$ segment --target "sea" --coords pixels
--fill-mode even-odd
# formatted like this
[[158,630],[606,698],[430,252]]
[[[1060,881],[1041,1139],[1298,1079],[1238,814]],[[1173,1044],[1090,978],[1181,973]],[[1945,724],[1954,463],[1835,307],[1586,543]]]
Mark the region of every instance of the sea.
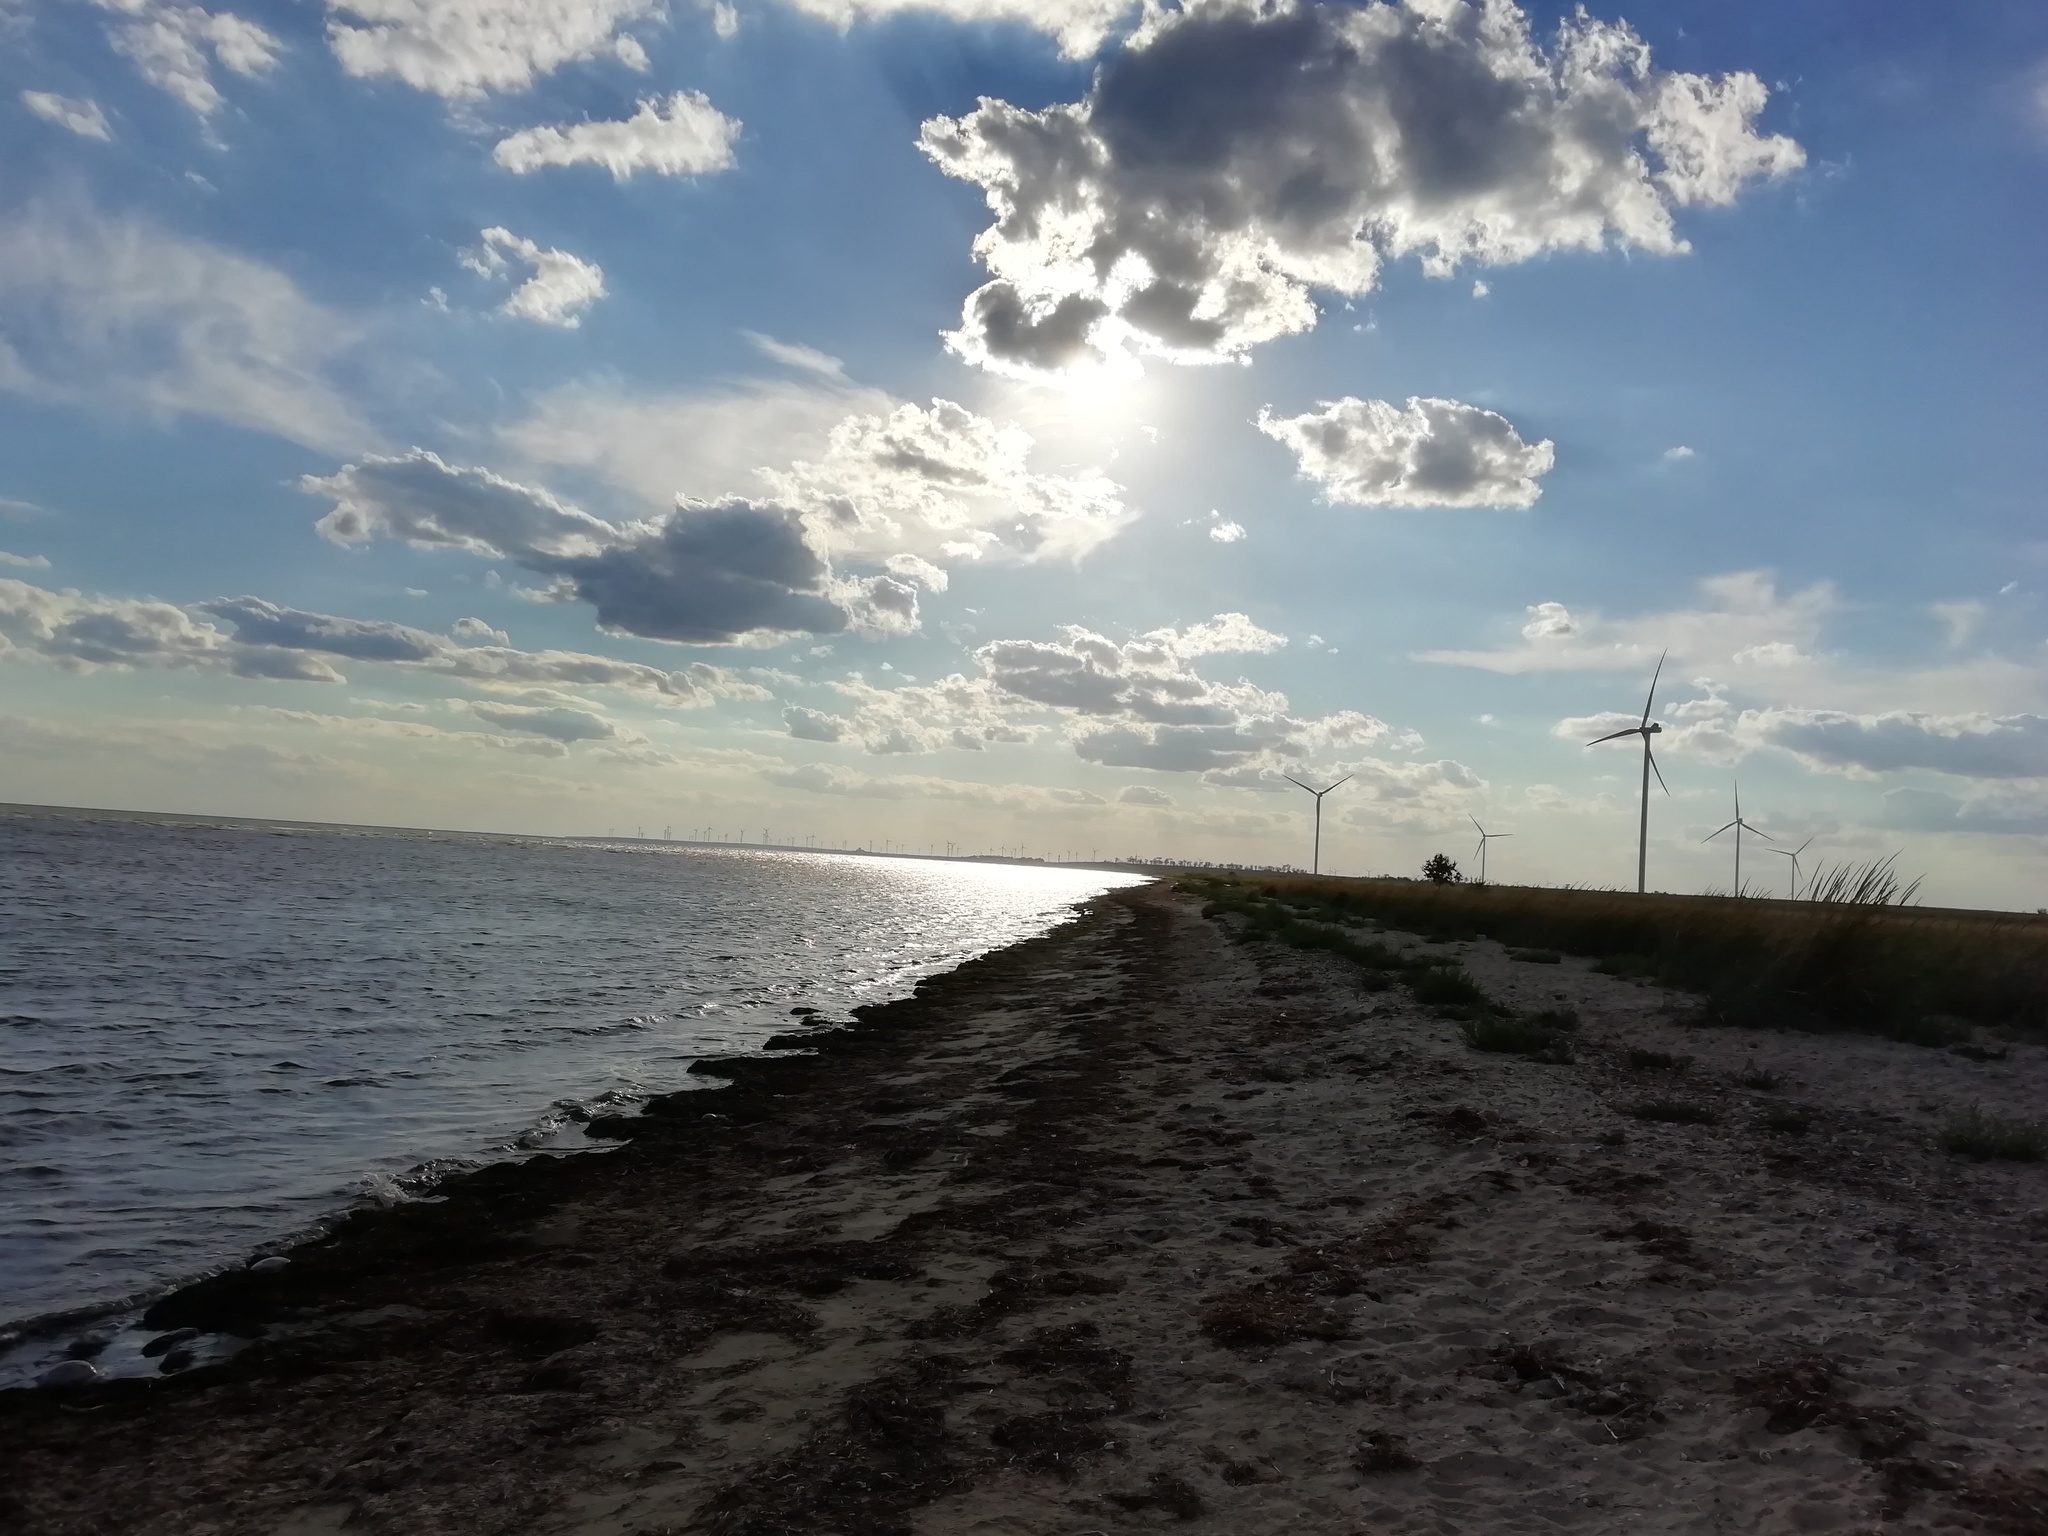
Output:
[[0,1325],[17,1338],[48,1333],[57,1314],[114,1316],[171,1286],[286,1243],[353,1204],[420,1198],[446,1173],[498,1158],[603,1153],[580,1136],[584,1117],[706,1082],[685,1074],[700,1057],[756,1051],[770,1035],[908,993],[920,979],[1048,929],[1092,896],[1143,877],[1062,867],[631,841],[599,842],[0,807]]

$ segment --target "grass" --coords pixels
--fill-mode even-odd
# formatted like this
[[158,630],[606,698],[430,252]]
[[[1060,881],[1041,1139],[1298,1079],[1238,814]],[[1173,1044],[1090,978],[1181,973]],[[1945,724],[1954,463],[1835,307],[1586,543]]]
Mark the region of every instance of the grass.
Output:
[[1633,1118],[1645,1121],[1673,1124],[1706,1125],[1717,1123],[1719,1117],[1716,1111],[1706,1106],[1679,1100],[1661,1099],[1630,1106],[1624,1112]]
[[1811,1126],[1812,1117],[1805,1112],[1788,1109],[1771,1110],[1764,1116],[1763,1125],[1769,1131],[1782,1134],[1804,1135]]
[[1551,949],[1514,949],[1509,951],[1509,958],[1514,961],[1533,964],[1558,965],[1562,963],[1562,955],[1558,951]]
[[1752,1060],[1737,1080],[1742,1087],[1757,1091],[1767,1092],[1773,1091],[1782,1086],[1783,1080],[1780,1075],[1758,1067]]
[[1430,1006],[1487,1006],[1489,998],[1462,969],[1437,967],[1419,972],[1411,981],[1410,986],[1417,1000]]
[[1974,1105],[1967,1110],[1950,1116],[1937,1132],[1937,1143],[1943,1150],[1979,1160],[2039,1161],[2048,1155],[2048,1122],[2015,1118],[1989,1113]]
[[[1514,951],[1592,956],[1602,972],[1702,993],[1717,1020],[1736,1024],[1874,1033],[1939,1048],[1967,1042],[1977,1030],[2004,1037],[2048,1042],[2048,916],[1920,908],[1898,904],[1910,891],[1882,866],[1830,873],[1816,888],[1823,899],[1797,902],[1492,885],[1437,886],[1410,880],[1291,876],[1201,877],[1183,884],[1210,898],[1210,911],[1236,911],[1275,937],[1294,924],[1324,935],[1316,945],[1352,955],[1364,947],[1340,927],[1363,918],[1422,935],[1485,933]],[[1414,963],[1397,958],[1386,968],[1410,970]]]

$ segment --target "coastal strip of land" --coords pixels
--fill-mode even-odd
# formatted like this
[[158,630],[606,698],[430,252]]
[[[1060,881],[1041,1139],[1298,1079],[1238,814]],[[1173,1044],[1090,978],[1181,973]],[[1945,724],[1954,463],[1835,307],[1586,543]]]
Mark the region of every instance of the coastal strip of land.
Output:
[[1406,956],[1444,955],[1514,1018],[1573,1016],[1568,1050],[1474,1050],[1471,1021],[1332,952],[1239,940],[1241,924],[1159,884],[1098,898],[1075,921],[759,1057],[703,1064],[718,1086],[593,1129],[622,1139],[616,1152],[505,1164],[452,1181],[438,1200],[356,1215],[282,1267],[224,1275],[163,1299],[148,1319],[166,1338],[253,1337],[234,1359],[138,1380],[0,1394],[0,1527],[24,1533],[384,1533],[1059,1536],[1120,1532],[2048,1531],[2048,1167],[1945,1153],[1934,1129],[1960,1109],[2022,1117],[2048,1101],[2048,1051],[2029,1045],[1961,1053],[1883,1039],[1710,1027],[1691,999],[1561,958],[1385,931],[1374,941]]

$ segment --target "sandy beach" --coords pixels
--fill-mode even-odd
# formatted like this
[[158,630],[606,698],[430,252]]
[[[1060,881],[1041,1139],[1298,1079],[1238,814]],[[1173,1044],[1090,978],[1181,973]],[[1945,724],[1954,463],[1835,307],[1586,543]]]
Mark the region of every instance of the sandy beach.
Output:
[[[2048,1089],[2048,1050],[1964,1055],[1876,1039],[1707,1028],[1690,998],[1594,972],[1584,960],[1526,964],[1487,940],[1447,945],[1488,993],[1519,1009],[1572,1006],[1582,1018],[1569,1065],[1471,1051],[1453,1022],[1331,955],[1249,943],[1162,884],[1099,898],[1077,920],[767,1056],[704,1066],[731,1086],[658,1101],[614,1152],[501,1166],[453,1183],[445,1199],[359,1216],[276,1272],[227,1275],[159,1302],[152,1326],[258,1336],[232,1361],[134,1382],[0,1394],[0,1525],[30,1533],[424,1533],[1085,1536],[1090,1532],[2048,1532],[2048,1165],[1966,1162],[1935,1149],[1937,1118],[1965,1106],[2035,1115]],[[1641,1120],[1626,1111],[1657,1100],[1694,1106],[1695,1124]],[[1630,1050],[1693,1058],[1684,1066],[1631,1065]]]

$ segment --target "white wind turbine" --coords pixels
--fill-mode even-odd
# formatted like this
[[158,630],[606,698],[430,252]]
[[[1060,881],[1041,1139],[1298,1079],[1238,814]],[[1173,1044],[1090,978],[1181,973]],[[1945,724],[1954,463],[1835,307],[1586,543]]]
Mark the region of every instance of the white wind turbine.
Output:
[[1735,833],[1735,881],[1732,893],[1738,898],[1742,895],[1740,871],[1742,834],[1745,830],[1769,841],[1776,841],[1745,821],[1741,813],[1739,795],[1739,781],[1736,782],[1734,796],[1735,818],[1714,833],[1703,839],[1703,843],[1711,841],[1732,829]]
[[1315,801],[1314,839],[1312,857],[1312,874],[1319,874],[1320,822],[1323,798],[1343,783],[1349,781],[1354,775],[1348,774],[1326,788],[1319,791],[1290,775],[1284,775],[1288,780],[1312,795]]
[[1796,849],[1790,850],[1778,848],[1766,850],[1787,857],[1790,861],[1790,899],[1796,900],[1799,887],[1799,857],[1814,839],[1810,837]]
[[1487,850],[1490,841],[1499,838],[1510,837],[1515,834],[1497,834],[1487,832],[1468,812],[1468,817],[1480,834],[1480,839],[1477,854],[1481,861],[1480,884],[1486,884]]
[[1660,677],[1663,661],[1669,655],[1667,650],[1661,657],[1654,673],[1642,718],[1638,726],[1613,733],[1586,744],[1590,746],[1631,736],[1641,736],[1644,758],[1639,839],[1638,894],[1645,893],[1646,887],[1648,789],[1651,773],[1655,772],[1660,786],[1668,796],[1669,792],[1654,761],[1651,749],[1651,737],[1662,732],[1662,725],[1649,720],[1653,704],[1655,688]]

